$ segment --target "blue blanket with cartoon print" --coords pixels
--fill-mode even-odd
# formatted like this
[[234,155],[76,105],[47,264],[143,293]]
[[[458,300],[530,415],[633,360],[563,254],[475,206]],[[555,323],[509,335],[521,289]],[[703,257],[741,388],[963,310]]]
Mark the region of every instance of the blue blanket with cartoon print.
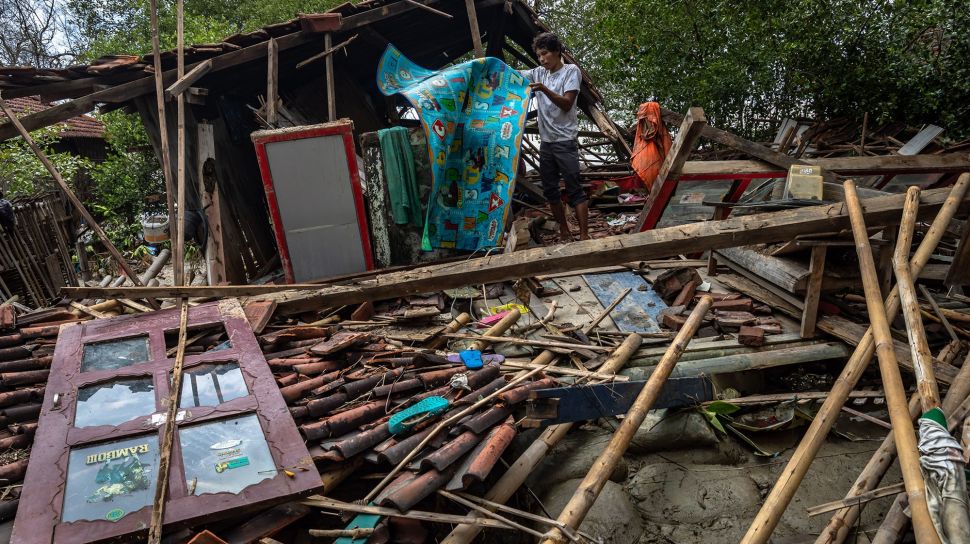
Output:
[[447,248],[472,251],[497,246],[503,232],[519,158],[519,151],[527,114],[529,97],[528,79],[497,58],[480,58],[436,71],[417,66],[390,44],[382,57],[377,70],[377,84],[382,93],[389,96],[398,93],[404,95],[417,111],[428,138],[433,184],[425,222],[422,249]]

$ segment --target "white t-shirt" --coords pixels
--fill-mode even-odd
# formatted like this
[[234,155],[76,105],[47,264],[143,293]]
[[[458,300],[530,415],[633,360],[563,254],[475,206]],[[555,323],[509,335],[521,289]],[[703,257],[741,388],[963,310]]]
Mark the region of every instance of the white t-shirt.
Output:
[[[537,102],[539,134],[542,142],[553,142],[576,141],[578,132],[578,109],[575,100],[570,110],[564,111],[551,101],[545,93],[535,92],[535,98]],[[542,66],[526,71],[524,75],[533,83],[542,83],[553,92],[559,95],[563,95],[570,91],[579,91],[582,77],[578,66],[571,64],[565,64],[555,72],[550,72]]]

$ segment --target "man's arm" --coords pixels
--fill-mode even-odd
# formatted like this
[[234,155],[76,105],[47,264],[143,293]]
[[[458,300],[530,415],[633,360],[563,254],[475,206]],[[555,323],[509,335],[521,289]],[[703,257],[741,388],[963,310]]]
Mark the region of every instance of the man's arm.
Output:
[[549,89],[542,83],[534,83],[529,86],[537,92],[542,92],[558,107],[564,111],[570,111],[575,103],[578,92],[574,90],[568,91],[561,95],[554,92]]
[[[574,65],[565,65],[562,69],[569,70],[568,77],[565,88],[569,89],[561,95],[557,94],[541,83],[534,83],[529,86],[535,91],[543,93],[558,107],[563,111],[569,112],[575,103],[581,83],[581,75],[579,70]],[[571,68],[566,67],[571,66]]]

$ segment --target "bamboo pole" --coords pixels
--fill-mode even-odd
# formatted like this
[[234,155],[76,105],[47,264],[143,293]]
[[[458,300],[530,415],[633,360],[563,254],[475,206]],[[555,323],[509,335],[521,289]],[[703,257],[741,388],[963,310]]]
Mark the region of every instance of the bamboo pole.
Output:
[[956,332],[953,328],[948,319],[943,313],[936,300],[924,285],[919,286],[920,291],[927,300],[940,322],[946,330],[952,341],[959,343],[959,338]]
[[[483,336],[488,337],[500,337],[517,322],[521,314],[517,309],[511,309],[509,313],[491,327],[487,329]],[[481,339],[474,342],[469,349],[482,350],[491,344],[493,340]]]
[[911,351],[913,365],[923,412],[940,406],[939,392],[933,367],[933,360],[922,323],[919,303],[913,277],[909,269],[909,257],[919,205],[920,188],[911,186],[907,191],[896,247],[893,257],[893,268],[896,276],[902,310],[906,325]]
[[[572,429],[573,423],[565,423],[548,427],[516,460],[511,466],[485,495],[484,499],[498,503],[503,503],[509,500],[548,452]],[[642,337],[635,333],[629,335],[613,352],[598,370],[602,374],[615,374],[620,371],[642,342]],[[444,544],[470,544],[478,535],[483,528],[470,524],[461,524],[454,528],[441,543]],[[547,351],[542,354],[552,354]]]
[[[655,403],[664,384],[713,302],[711,297],[703,296],[669,347],[665,356],[642,389],[606,448],[597,459],[557,519],[573,530],[578,528],[598,497],[649,411]],[[565,536],[559,528],[552,528],[541,542],[545,544],[552,544],[564,542]]]
[[167,127],[167,120],[165,110],[164,76],[161,68],[159,26],[157,14],[157,0],[150,0],[150,19],[152,30],[153,64],[160,140],[162,170],[166,188],[166,200],[169,223],[169,235],[173,243],[177,236],[177,227],[175,221],[175,184],[172,172],[169,141]]
[[[879,288],[879,282],[861,206],[853,180],[848,180],[844,183],[846,200],[859,260],[868,313],[876,344],[875,348],[891,423],[893,427],[899,461],[910,504],[916,541],[920,544],[928,544],[940,542],[927,506],[925,484],[920,468],[916,434],[908,411],[904,386],[896,358],[886,310]],[[909,192],[906,199],[908,205],[913,193]],[[926,390],[921,388],[921,395]]]
[[181,391],[182,371],[185,355],[188,315],[188,298],[181,298],[181,304],[177,351],[172,376],[171,388],[167,403],[163,408],[167,411],[161,446],[155,492],[148,538],[148,544],[160,544],[161,540],[169,477],[171,456],[175,433],[176,419]]
[[[148,544],[160,544],[163,534],[164,515],[167,498],[167,491],[170,472],[170,463],[174,441],[181,388],[187,336],[189,301],[187,297],[180,297],[180,320],[176,356],[172,371],[170,394],[168,399],[165,427],[163,431],[156,486],[148,537]],[[174,278],[177,285],[185,286],[184,255],[185,212],[185,111],[184,94],[177,95],[177,213],[178,223],[176,243],[174,251]],[[184,76],[184,0],[177,0],[177,77],[181,80]]]
[[[907,507],[907,497],[905,493],[900,493],[895,499],[878,530],[871,540],[872,544],[895,544],[900,541],[910,521],[905,511]],[[958,429],[970,411],[970,397],[967,397],[968,389],[963,389],[962,395],[954,395],[951,400],[949,393],[942,409],[948,414],[948,430],[952,432]],[[958,526],[966,526],[970,521],[965,512],[951,517],[963,519],[950,519],[944,518],[944,527],[954,523]],[[958,397],[963,400],[954,400]]]
[[109,239],[101,227],[90,214],[84,205],[66,182],[53,164],[32,138],[15,114],[8,106],[6,102],[0,96],[0,108],[23,138],[37,158],[46,168],[67,198],[78,210],[82,217],[92,229],[133,283],[138,286],[144,285],[138,278],[119,251]]
[[[186,188],[185,177],[186,150],[185,129],[185,101],[184,94],[180,94],[176,97],[177,111],[177,200],[176,210],[177,225],[173,264],[175,285],[185,286],[184,246],[185,238],[185,192]],[[181,79],[185,76],[184,49],[184,0],[177,0],[177,78]]]
[[[871,326],[860,340],[855,350],[835,382],[829,395],[813,419],[807,431],[759,511],[741,542],[745,544],[766,544],[818,452],[844,405],[875,352]],[[911,273],[918,275],[929,259],[963,201],[970,186],[970,173],[965,173],[957,180],[910,262]],[[896,316],[899,309],[898,291],[894,289],[886,299],[887,318]]]
[[[896,458],[896,450],[894,434],[890,432],[865,466],[846,495],[845,500],[850,500],[855,497],[875,490]],[[849,535],[861,512],[860,506],[852,505],[837,511],[815,541],[815,544],[842,544]],[[968,357],[950,385],[944,398],[942,408],[947,413],[951,413],[970,393],[970,355]],[[910,398],[909,411],[911,419],[915,419],[920,413],[920,402],[917,392]]]
[[632,290],[632,288],[627,288],[622,292],[598,315],[587,325],[581,329],[584,335],[588,335],[594,329],[616,308]]
[[457,316],[442,329],[442,331],[427,343],[426,347],[430,349],[439,349],[447,343],[448,339],[440,334],[451,333],[455,333],[471,321],[471,316],[467,313],[463,312]]

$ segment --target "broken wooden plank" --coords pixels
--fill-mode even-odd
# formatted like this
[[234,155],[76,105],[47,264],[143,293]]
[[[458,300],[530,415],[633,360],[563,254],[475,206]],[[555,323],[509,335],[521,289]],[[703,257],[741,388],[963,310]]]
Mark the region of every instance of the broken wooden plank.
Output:
[[[822,166],[822,168],[846,177],[866,175],[963,172],[970,171],[970,154],[961,152],[938,155],[843,157],[832,158],[806,159],[807,163]],[[687,161],[684,165],[680,176],[682,180],[717,179],[731,180],[746,176],[759,178],[772,177],[785,177],[787,172],[764,162],[745,160],[732,160],[728,161]]]
[[810,272],[806,290],[806,296],[800,326],[800,333],[803,338],[809,338],[814,336],[817,317],[817,313],[822,287],[827,247],[823,245],[813,246],[812,250],[809,270]]
[[[736,246],[740,244],[769,243],[791,239],[796,234],[830,232],[848,227],[848,217],[842,202],[777,212],[735,217],[720,221],[704,222],[606,238],[532,249],[459,262],[431,265],[404,271],[377,275],[350,284],[322,287],[304,284],[292,286],[278,285],[156,287],[124,288],[66,287],[60,291],[71,299],[98,298],[161,298],[183,296],[237,296],[260,295],[260,299],[277,300],[281,311],[293,312],[329,306],[358,303],[469,285],[502,281],[557,271],[578,270],[592,266],[660,258],[685,253]],[[864,200],[866,220],[872,226],[885,226],[896,223],[902,210],[904,195],[890,195]],[[949,188],[922,192],[920,215],[925,217],[936,213],[947,198]]]
[[651,186],[650,194],[641,211],[635,232],[640,232],[653,229],[659,221],[670,199],[675,191],[677,183],[673,179],[680,173],[690,154],[696,145],[702,130],[708,124],[703,109],[698,107],[691,107],[684,118],[676,138],[667,154],[656,179]]

